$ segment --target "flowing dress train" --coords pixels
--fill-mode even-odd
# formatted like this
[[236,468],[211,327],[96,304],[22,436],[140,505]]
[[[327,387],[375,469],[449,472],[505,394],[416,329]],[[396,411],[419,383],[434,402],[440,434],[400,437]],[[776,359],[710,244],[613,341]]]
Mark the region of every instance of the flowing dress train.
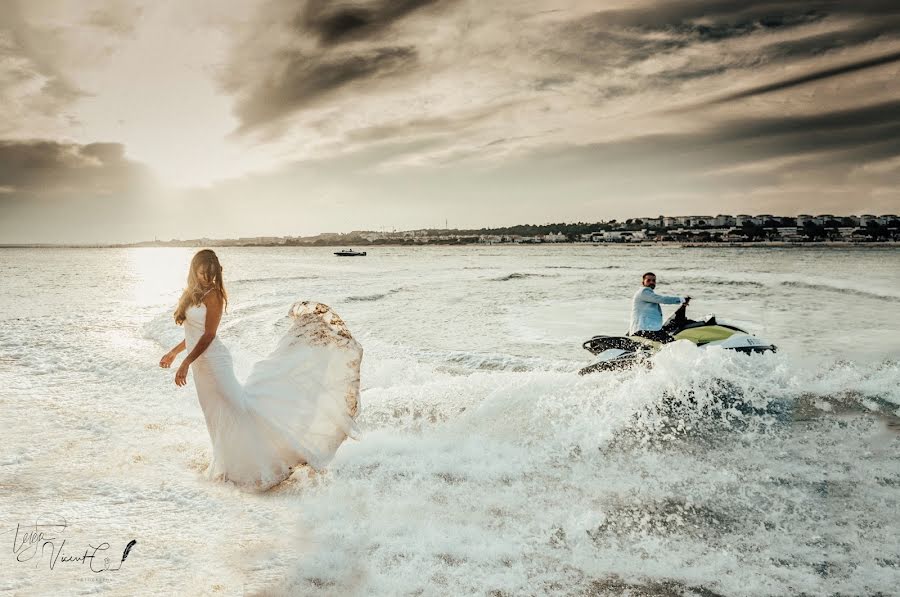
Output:
[[[212,456],[206,475],[208,479],[231,481],[242,488],[263,491],[287,479],[298,466],[307,464],[319,471],[327,465],[345,438],[358,436],[355,421],[358,410],[362,348],[349,332],[342,319],[325,304],[298,300],[287,312],[293,322],[269,356],[256,362],[243,385],[235,376],[231,353],[217,335],[190,367],[212,445]],[[186,350],[192,350],[205,330],[206,305],[188,306],[184,325]]]

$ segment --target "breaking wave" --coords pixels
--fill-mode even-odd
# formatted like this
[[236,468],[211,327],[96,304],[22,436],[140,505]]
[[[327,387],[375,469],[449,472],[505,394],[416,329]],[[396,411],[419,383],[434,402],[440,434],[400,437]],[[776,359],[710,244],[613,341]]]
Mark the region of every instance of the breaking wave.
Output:
[[[511,356],[450,355],[455,370],[402,358],[382,361],[366,372],[365,441],[342,452],[331,470],[336,482],[306,492],[300,530],[315,535],[321,548],[307,560],[291,588],[302,591],[324,582],[336,592],[352,590],[355,577],[345,571],[358,565],[379,572],[365,582],[368,591],[414,592],[424,586],[445,587],[452,593],[507,594],[612,594],[629,589],[637,594],[753,595],[890,593],[900,574],[893,550],[900,479],[898,432],[890,430],[900,406],[900,363],[894,360],[874,364],[826,363],[805,372],[783,355],[745,355],[673,344],[656,356],[653,369],[578,376],[571,371],[548,371]],[[430,525],[411,525],[398,513],[416,511]],[[364,526],[353,543],[339,539]],[[365,507],[351,508],[342,495]]]
[[226,281],[227,284],[249,284],[261,282],[277,282],[299,280],[311,280],[318,279],[319,275],[308,275],[285,276],[277,277],[270,277],[248,278]]
[[515,272],[507,275],[489,279],[492,281],[507,281],[531,278],[549,278],[558,277],[558,275],[551,274],[529,273]]
[[745,279],[702,277],[687,276],[683,280],[683,282],[716,286],[728,286],[743,287],[766,288],[766,284],[758,281]]
[[590,267],[586,266],[572,266],[556,265],[554,266],[546,266],[547,269],[562,269],[585,270],[601,270],[622,269],[622,266],[615,265],[599,266]]
[[893,300],[900,299],[900,294],[896,294],[887,292],[880,292],[839,285],[816,283],[811,283],[800,281],[785,281],[780,284],[786,287],[823,292],[830,292],[844,295],[857,296],[867,298],[873,298],[879,300]]
[[402,288],[396,288],[383,293],[376,293],[368,295],[356,295],[347,297],[347,301],[354,302],[368,302],[377,301],[402,291]]

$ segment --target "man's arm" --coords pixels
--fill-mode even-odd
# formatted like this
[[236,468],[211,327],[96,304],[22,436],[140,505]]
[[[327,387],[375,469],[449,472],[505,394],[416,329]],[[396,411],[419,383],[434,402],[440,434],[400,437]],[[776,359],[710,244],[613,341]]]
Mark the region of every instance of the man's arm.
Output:
[[640,299],[647,302],[662,304],[679,304],[683,302],[683,298],[679,297],[662,295],[655,293],[652,289],[645,287],[640,295]]

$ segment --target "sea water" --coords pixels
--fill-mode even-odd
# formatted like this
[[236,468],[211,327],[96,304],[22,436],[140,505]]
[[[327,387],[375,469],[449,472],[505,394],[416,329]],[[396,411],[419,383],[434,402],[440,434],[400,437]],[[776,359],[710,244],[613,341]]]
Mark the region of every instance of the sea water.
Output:
[[[64,594],[377,595],[740,595],[897,594],[900,583],[900,258],[893,248],[691,248],[581,245],[376,247],[360,258],[334,257],[332,248],[218,248],[230,302],[219,329],[242,381],[288,327],[287,312],[294,300],[316,300],[334,307],[364,348],[359,441],[347,440],[323,474],[302,470],[268,494],[254,495],[202,478],[210,455],[209,439],[192,380],[180,389],[173,383],[176,369],[160,369],[160,357],[184,337],[171,316],[195,248],[0,250],[0,590],[17,595]],[[715,315],[777,345],[778,353],[748,356],[675,342],[656,357],[651,369],[577,376],[593,357],[580,344],[595,334],[622,334],[627,329],[632,297],[645,270],[658,274],[658,293],[693,296],[688,316]],[[125,562],[121,551],[136,540]]]

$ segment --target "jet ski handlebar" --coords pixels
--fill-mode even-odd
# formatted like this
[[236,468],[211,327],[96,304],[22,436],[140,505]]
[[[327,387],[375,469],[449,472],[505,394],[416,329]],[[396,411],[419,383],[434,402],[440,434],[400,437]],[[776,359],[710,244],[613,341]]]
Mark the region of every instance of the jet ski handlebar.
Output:
[[686,297],[686,299],[679,307],[666,321],[663,326],[663,329],[671,334],[673,330],[679,330],[690,321],[686,315],[686,309],[689,303],[690,297]]

